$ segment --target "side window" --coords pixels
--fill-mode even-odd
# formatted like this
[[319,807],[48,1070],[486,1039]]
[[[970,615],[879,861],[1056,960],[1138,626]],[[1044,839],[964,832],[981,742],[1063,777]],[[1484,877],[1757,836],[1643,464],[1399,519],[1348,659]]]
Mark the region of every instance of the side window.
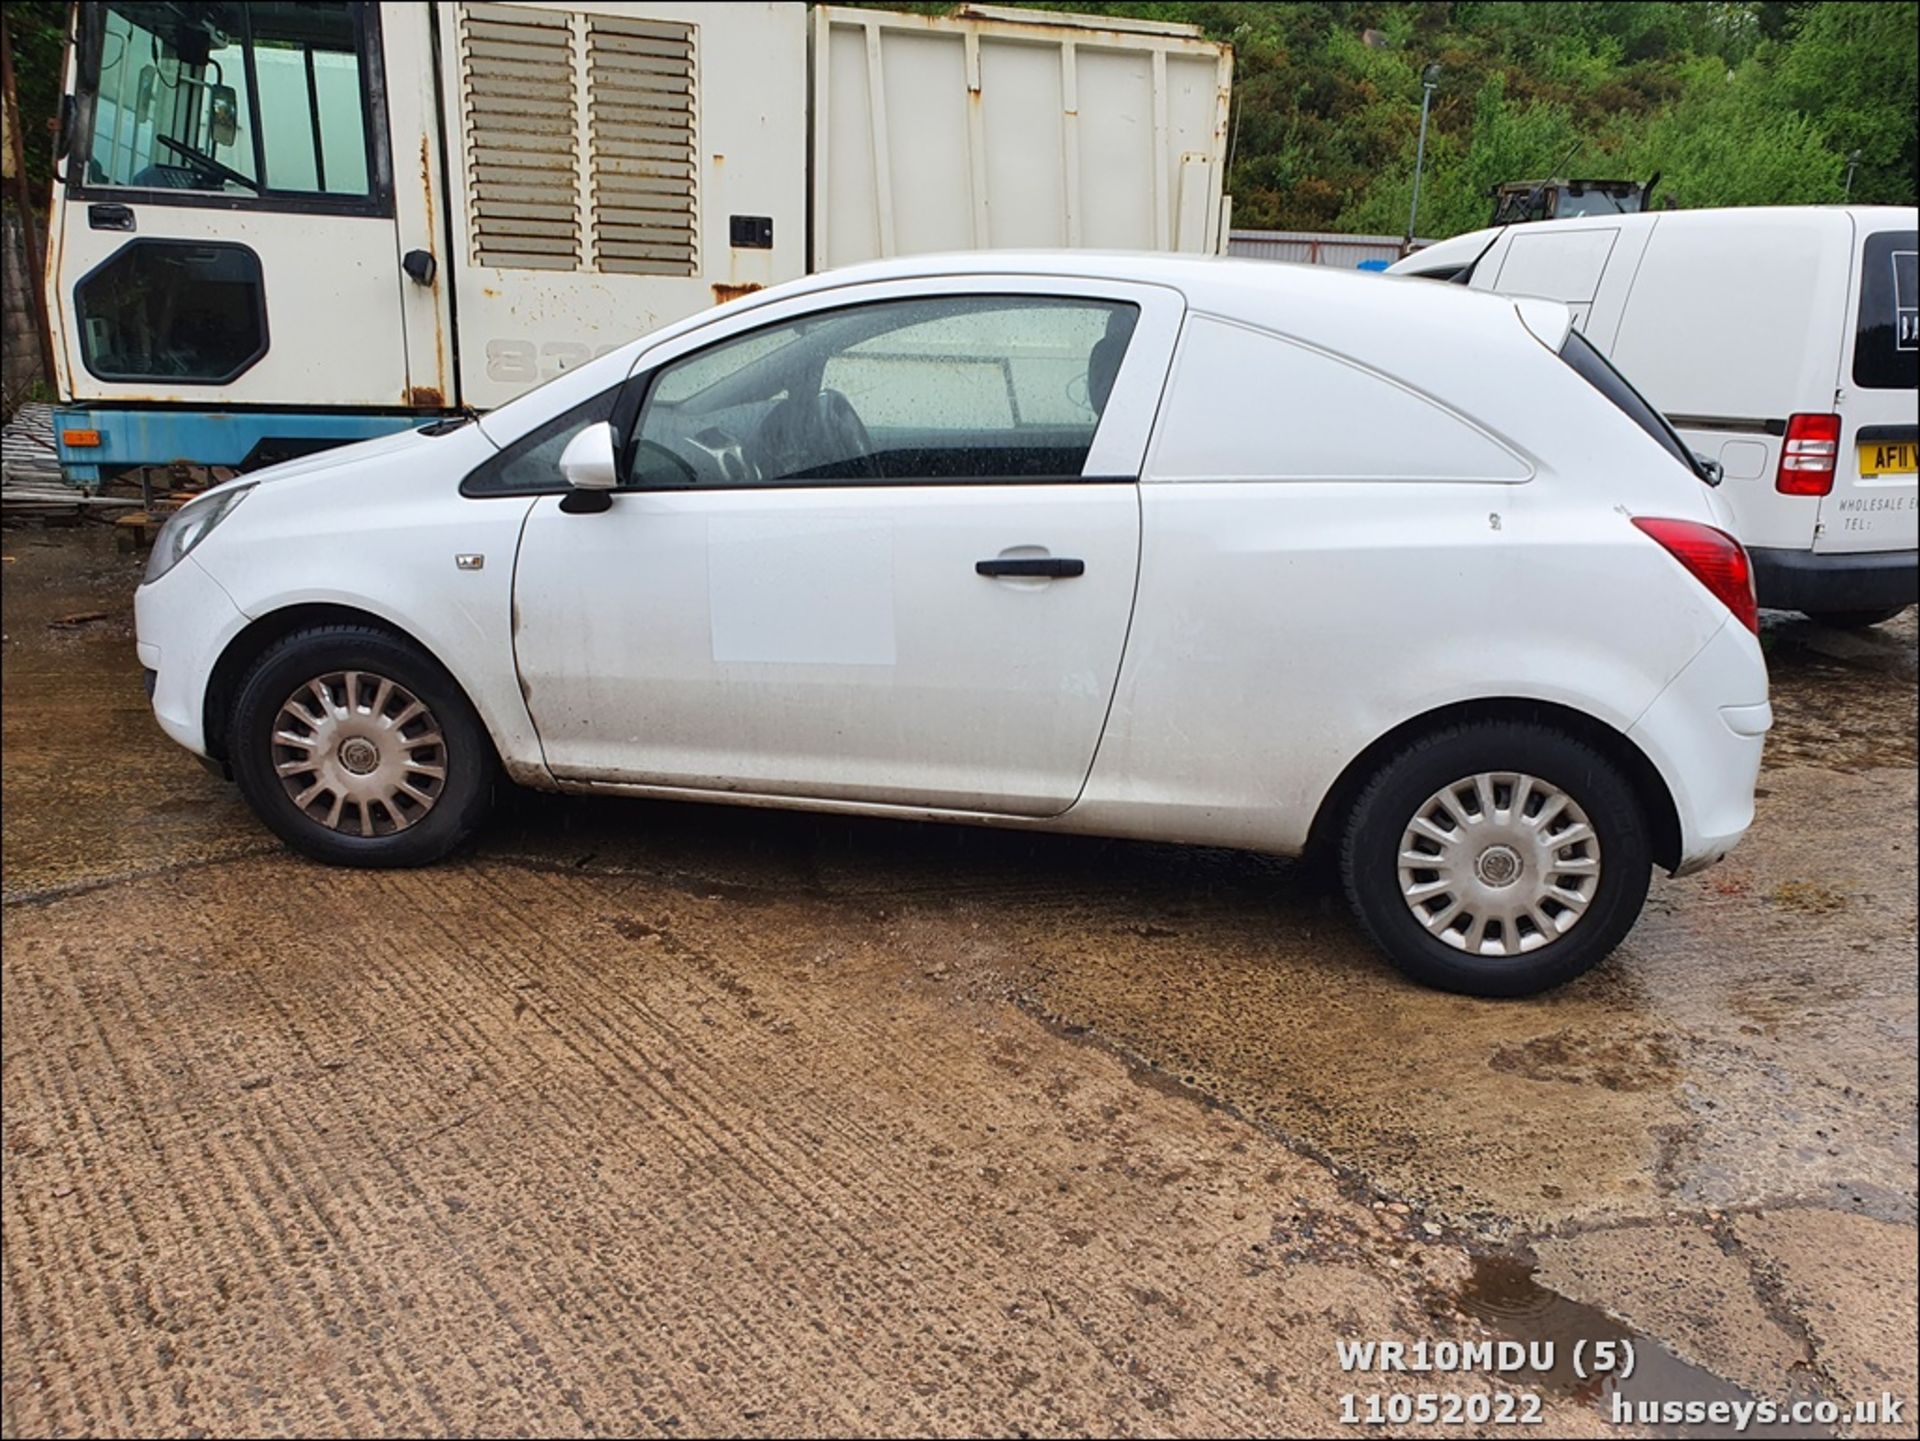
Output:
[[621,386],[615,386],[551,419],[476,468],[461,484],[461,493],[469,497],[563,493],[569,488],[559,472],[559,461],[569,442],[586,426],[611,419]]
[[1854,385],[1869,389],[1913,390],[1920,381],[1920,277],[1915,270],[1920,247],[1914,230],[1880,232],[1868,236],[1863,247],[1853,372]]
[[230,383],[260,359],[269,348],[261,269],[257,254],[246,246],[223,242],[135,238],[75,283],[81,357],[89,372],[102,380],[216,384]]
[[1523,481],[1532,474],[1527,464],[1465,419],[1382,375],[1267,332],[1207,316],[1195,316],[1186,325],[1150,463],[1155,479],[1206,481]]
[[85,179],[89,186],[173,190],[243,196],[370,198],[367,77],[363,72],[362,6],[341,3],[267,5],[117,1],[84,8],[89,72],[95,77]]
[[1139,314],[1133,305],[1088,299],[986,295],[886,302],[828,312],[738,337],[668,365],[656,376],[644,406],[629,466],[628,483],[643,488],[837,482],[1004,481],[1079,477]]

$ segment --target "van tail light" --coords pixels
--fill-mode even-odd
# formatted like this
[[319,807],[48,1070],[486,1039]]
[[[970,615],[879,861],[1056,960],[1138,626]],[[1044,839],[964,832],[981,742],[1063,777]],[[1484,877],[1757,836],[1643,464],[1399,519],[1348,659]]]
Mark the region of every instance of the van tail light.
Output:
[[1840,417],[1835,414],[1798,413],[1789,418],[1776,478],[1776,491],[1786,495],[1823,496],[1829,494],[1833,487],[1841,427]]
[[1758,634],[1757,602],[1750,559],[1740,542],[1728,533],[1703,523],[1667,518],[1635,517],[1632,524],[1656,541],[1751,631]]

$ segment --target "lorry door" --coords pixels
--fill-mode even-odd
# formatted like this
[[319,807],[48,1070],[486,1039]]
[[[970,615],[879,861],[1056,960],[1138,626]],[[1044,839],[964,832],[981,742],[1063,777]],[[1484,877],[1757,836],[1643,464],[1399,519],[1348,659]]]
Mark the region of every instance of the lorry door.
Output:
[[1913,551],[1920,542],[1920,500],[1916,472],[1916,384],[1920,369],[1920,277],[1916,277],[1917,232],[1862,211],[1854,216],[1858,261],[1852,301],[1845,310],[1841,369],[1836,388],[1841,425],[1832,491],[1822,499],[1814,549],[1819,552]]
[[400,234],[397,226],[382,46],[383,6],[358,3],[275,4],[108,1],[80,7],[72,75],[74,106],[52,221],[49,271],[63,394],[72,399],[299,407],[401,407],[411,402]]
[[433,7],[453,244],[449,267],[457,305],[461,397],[485,410],[658,326],[806,271],[807,37],[804,5],[797,3],[668,3],[472,4]]

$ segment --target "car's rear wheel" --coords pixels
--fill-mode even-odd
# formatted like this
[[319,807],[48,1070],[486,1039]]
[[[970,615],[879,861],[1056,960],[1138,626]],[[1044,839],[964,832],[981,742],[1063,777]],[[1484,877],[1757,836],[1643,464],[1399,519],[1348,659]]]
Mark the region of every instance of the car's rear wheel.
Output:
[[1809,618],[1819,624],[1838,629],[1863,629],[1883,623],[1900,615],[1907,608],[1903,605],[1893,607],[1832,611],[1807,612]]
[[1630,782],[1613,763],[1586,744],[1542,725],[1489,723],[1451,728],[1410,744],[1383,765],[1359,797],[1349,819],[1342,851],[1343,882],[1362,927],[1402,972],[1428,985],[1479,996],[1526,996],[1562,984],[1591,968],[1612,951],[1638,918],[1650,882],[1651,848],[1642,808]]
[[261,819],[295,850],[329,863],[373,867],[416,866],[439,859],[465,839],[486,814],[495,781],[495,752],[470,703],[444,668],[400,638],[365,626],[327,626],[297,632],[273,644],[255,661],[236,697],[229,732],[229,754],[240,789]]

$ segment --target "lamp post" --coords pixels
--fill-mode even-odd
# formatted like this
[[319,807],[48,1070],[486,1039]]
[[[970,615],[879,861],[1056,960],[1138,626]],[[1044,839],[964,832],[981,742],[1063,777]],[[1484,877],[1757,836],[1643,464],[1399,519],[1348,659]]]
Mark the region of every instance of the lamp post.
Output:
[[1426,66],[1422,74],[1423,91],[1412,200],[1404,247],[1410,252],[1416,229],[1425,146],[1431,98],[1437,85],[1441,69],[1437,61]]
[[1847,168],[1845,182],[1844,198],[1849,202],[1856,171],[1861,159],[1862,153],[1860,149],[1856,148],[1850,152],[1847,158]]

